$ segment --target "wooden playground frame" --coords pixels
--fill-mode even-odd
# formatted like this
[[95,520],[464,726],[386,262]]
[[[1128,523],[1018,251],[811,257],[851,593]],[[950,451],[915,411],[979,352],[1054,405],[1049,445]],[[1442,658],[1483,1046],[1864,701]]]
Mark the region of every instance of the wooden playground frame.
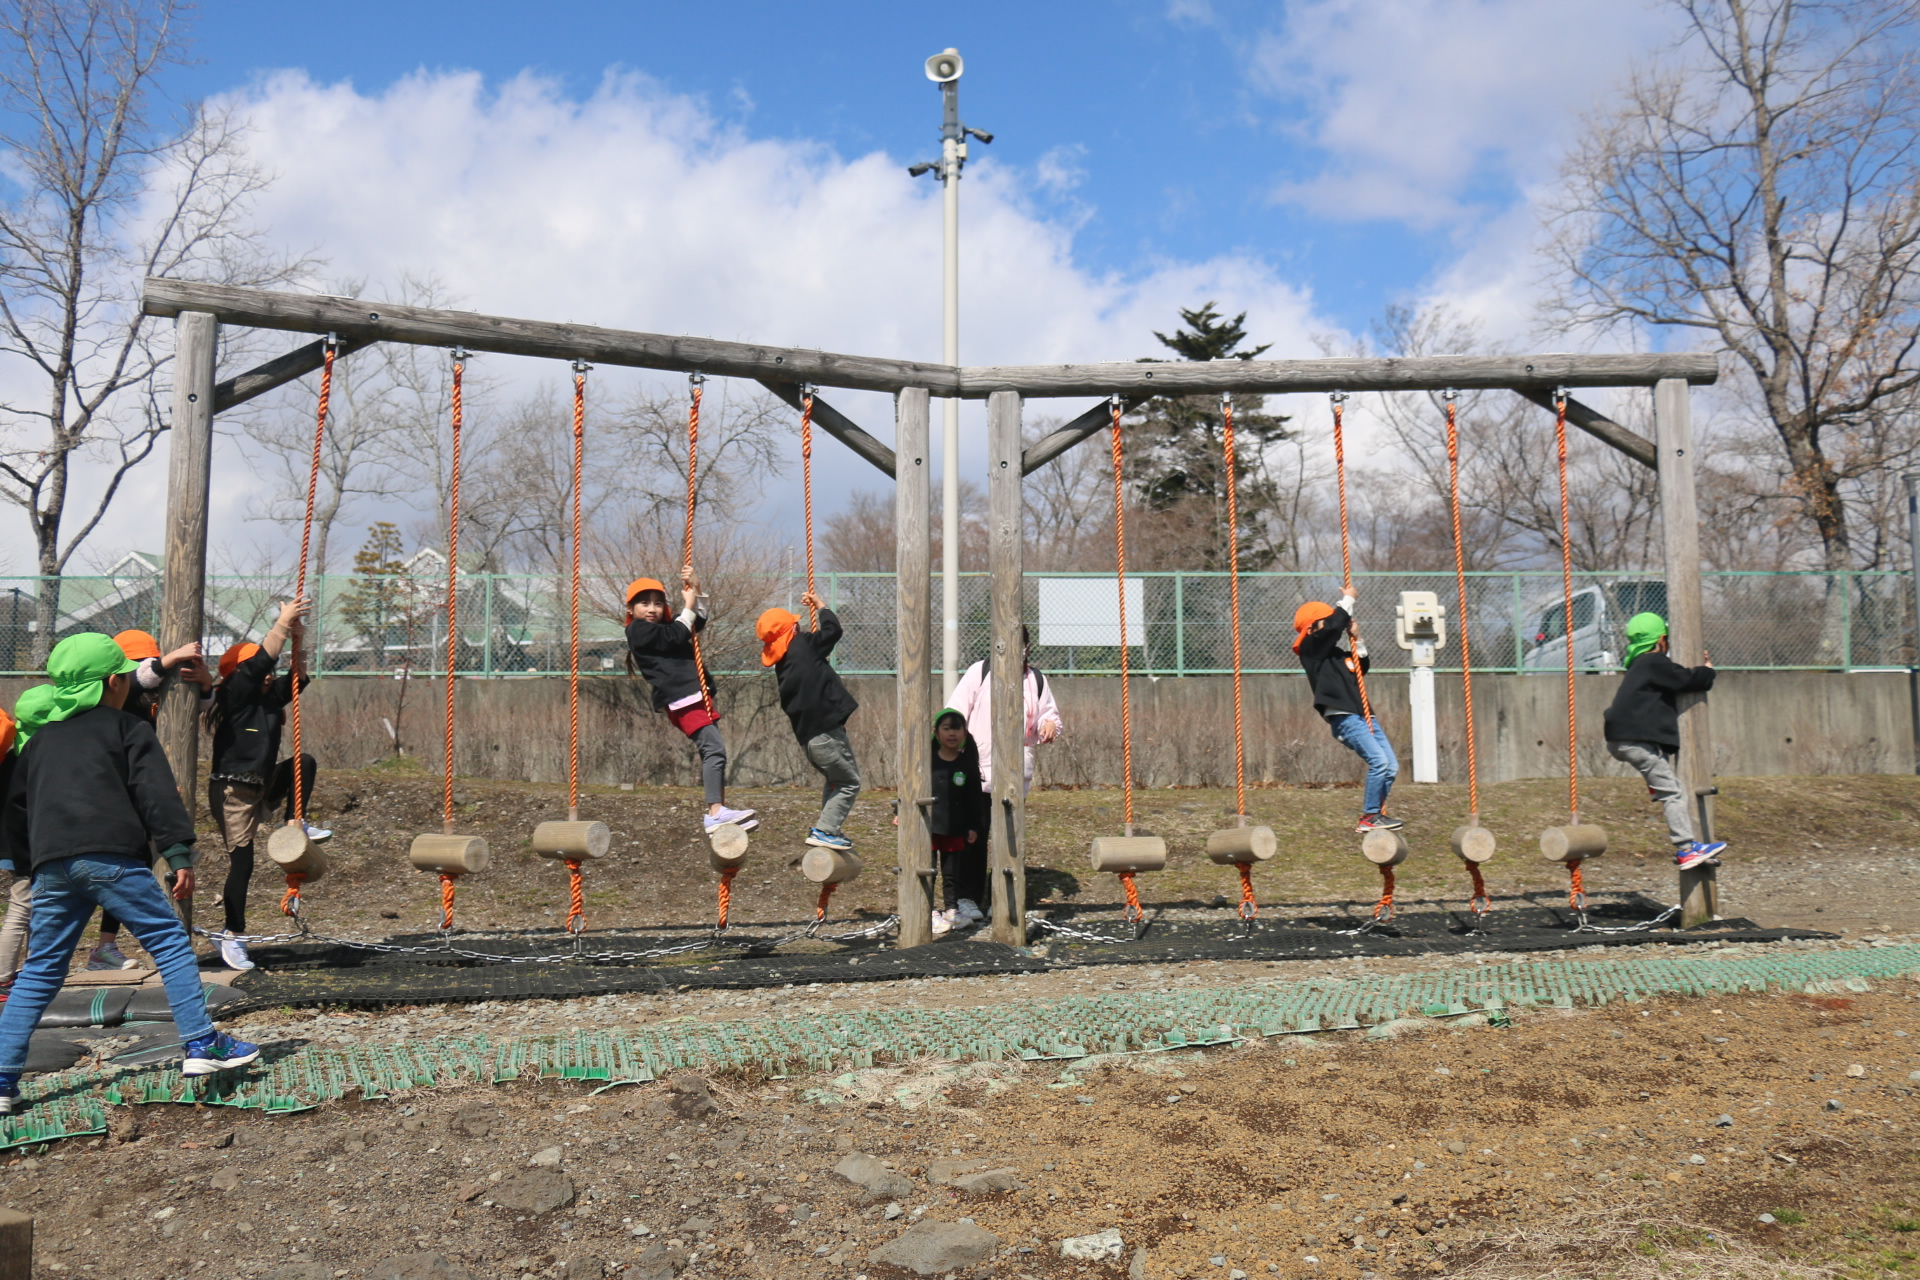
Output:
[[[815,396],[812,421],[895,481],[898,677],[896,741],[901,798],[918,800],[907,781],[929,777],[934,702],[929,440],[931,397],[987,400],[992,656],[999,671],[1021,666],[1023,476],[1109,426],[1112,410],[1104,402],[1023,450],[1021,418],[1027,399],[1102,396],[1134,403],[1152,395],[1505,389],[1551,408],[1555,389],[1647,386],[1653,393],[1655,439],[1650,441],[1567,396],[1567,421],[1657,472],[1673,657],[1688,666],[1704,660],[1690,388],[1717,380],[1717,359],[1709,354],[1553,354],[1532,356],[1282,360],[965,367],[574,325],[155,278],[145,282],[143,312],[175,321],[176,339],[161,645],[167,650],[202,635],[213,416],[322,367],[328,335],[339,353],[390,342],[752,379],[795,406],[806,386],[882,391],[895,398],[895,443],[890,448]],[[1019,787],[1002,787],[991,832],[992,938],[1025,945],[1024,796]],[[898,833],[899,944],[929,943],[934,867],[925,804],[904,803]],[[1706,840],[1713,834],[1713,744],[1704,696],[1683,698],[1681,772]],[[225,382],[216,382],[217,338],[221,324],[324,336]],[[993,772],[1004,780],[1023,777],[1023,681],[993,681]],[[190,700],[169,699],[162,708],[161,738],[185,795],[197,788],[197,724]],[[1680,874],[1683,927],[1717,915],[1716,871],[1708,864]]]

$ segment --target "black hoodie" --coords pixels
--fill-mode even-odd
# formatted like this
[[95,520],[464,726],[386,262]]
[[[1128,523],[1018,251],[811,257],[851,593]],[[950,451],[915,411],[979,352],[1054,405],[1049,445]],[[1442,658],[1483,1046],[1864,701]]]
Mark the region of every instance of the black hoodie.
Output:
[[1635,657],[1604,717],[1604,735],[1607,741],[1643,742],[1679,749],[1677,696],[1684,693],[1707,692],[1713,685],[1716,671],[1709,667],[1687,668],[1675,662],[1668,655],[1649,650]]
[[[1297,651],[1313,692],[1315,710],[1329,721],[1341,714],[1363,715],[1357,677],[1349,664],[1352,654],[1340,644],[1350,624],[1350,614],[1337,606],[1320,629],[1303,635]],[[1359,671],[1364,673],[1370,670],[1370,659],[1362,656],[1359,660]]]
[[784,655],[775,664],[779,699],[800,744],[804,747],[813,738],[842,727],[859,706],[827,660],[842,634],[841,624],[831,609],[819,609],[817,631],[796,630]]
[[969,732],[965,739],[958,759],[951,761],[941,758],[937,735],[933,744],[931,764],[931,796],[934,802],[928,812],[929,831],[935,836],[964,836],[970,831],[984,833],[987,829],[988,799],[981,786],[979,751],[975,740]]

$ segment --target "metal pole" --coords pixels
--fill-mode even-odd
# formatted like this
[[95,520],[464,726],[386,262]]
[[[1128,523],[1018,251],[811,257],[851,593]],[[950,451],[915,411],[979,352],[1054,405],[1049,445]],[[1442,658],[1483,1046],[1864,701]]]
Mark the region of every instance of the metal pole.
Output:
[[[959,399],[950,397],[943,403],[942,476],[942,626],[943,703],[960,679],[959,600],[960,531],[959,504]],[[957,106],[958,79],[943,83],[942,176],[944,189],[943,246],[943,361],[952,367],[959,364],[959,177],[967,149]]]
[[1920,775],[1920,472],[1906,472],[1904,478],[1907,492],[1910,544],[1910,582],[1915,624],[1915,658],[1910,670],[1910,703],[1914,728],[1915,772]]

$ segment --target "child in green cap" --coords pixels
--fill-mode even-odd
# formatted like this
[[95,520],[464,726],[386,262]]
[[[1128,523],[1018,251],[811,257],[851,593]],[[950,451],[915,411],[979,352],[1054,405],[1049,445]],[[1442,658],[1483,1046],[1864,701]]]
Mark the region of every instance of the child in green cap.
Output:
[[259,1057],[259,1048],[216,1031],[208,1017],[190,937],[149,869],[148,848],[158,848],[175,873],[174,898],[192,896],[194,828],[151,723],[124,710],[137,663],[108,635],[85,633],[63,639],[47,658],[52,683],[27,690],[16,703],[19,755],[0,816],[6,834],[0,850],[16,875],[32,874],[31,949],[0,1014],[0,1116],[17,1112],[29,1037],[64,980],[77,942],[96,908],[106,908],[133,932],[159,968],[184,1048],[183,1076],[201,1076],[250,1063]]
[[1662,805],[1678,867],[1684,870],[1717,859],[1726,842],[1697,842],[1689,803],[1674,766],[1680,744],[1677,699],[1679,694],[1708,692],[1716,679],[1710,659],[1698,668],[1683,667],[1668,656],[1669,642],[1667,622],[1658,614],[1647,612],[1635,615],[1627,622],[1626,676],[1605,715],[1604,730],[1609,754],[1634,768],[1644,778],[1652,798]]

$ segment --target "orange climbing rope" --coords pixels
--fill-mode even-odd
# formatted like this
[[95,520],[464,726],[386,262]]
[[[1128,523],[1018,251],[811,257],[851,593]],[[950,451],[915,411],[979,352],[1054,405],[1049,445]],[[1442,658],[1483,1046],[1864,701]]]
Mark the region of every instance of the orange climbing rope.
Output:
[[441,901],[443,916],[440,928],[442,932],[449,932],[453,927],[455,908],[456,878],[453,874],[444,871],[440,873],[441,889]]
[[[330,333],[325,340],[324,361],[320,383],[304,517],[295,599],[304,599],[318,486],[327,418],[329,413],[332,376],[337,353],[337,341]],[[305,822],[304,780],[302,767],[301,650],[298,630],[290,639],[292,668],[290,714],[292,737],[292,777],[293,809],[288,825]]]
[[304,873],[290,872],[285,876],[286,890],[279,906],[283,915],[298,918],[301,903],[300,888],[306,877]]
[[[1123,480],[1122,403],[1117,396],[1111,400],[1111,452],[1113,469],[1117,578],[1119,597],[1119,655],[1121,686],[1124,812],[1125,834],[1132,836],[1134,814],[1130,698],[1130,679],[1126,599],[1126,555],[1124,521]],[[1138,912],[1138,897],[1133,885],[1131,873],[1122,873],[1132,912]]]
[[[697,446],[704,375],[692,374],[689,378],[691,392],[688,424],[687,497],[683,552],[683,564],[691,566],[692,559],[697,496]],[[691,641],[704,708],[711,716],[714,710],[698,629],[692,632]],[[721,927],[725,928],[724,891]]]
[[728,927],[731,891],[731,884],[739,869],[738,865],[732,865],[722,870],[717,892],[718,902],[718,918],[716,932],[724,932]]
[[1569,805],[1572,825],[1579,824],[1579,801],[1577,759],[1577,732],[1574,633],[1574,606],[1572,576],[1571,531],[1566,420],[1567,400],[1564,389],[1557,389],[1555,395],[1556,421],[1555,425],[1558,469],[1564,602],[1562,623],[1566,652],[1568,731]]
[[582,868],[582,862],[577,859],[565,859],[564,864],[568,870],[570,878],[570,902],[566,928],[570,934],[579,935],[584,929],[584,890]]
[[[1245,764],[1242,643],[1241,630],[1241,594],[1238,567],[1236,450],[1232,399],[1230,394],[1223,397],[1225,481],[1227,496],[1229,569],[1236,781],[1236,815],[1243,826],[1247,815]],[[1244,879],[1246,869],[1243,863],[1242,870]]]
[[1384,922],[1392,919],[1394,915],[1395,874],[1391,865],[1382,865],[1380,869],[1383,885],[1382,895],[1375,907],[1372,918],[1376,922]]
[[1125,894],[1127,903],[1125,919],[1137,923],[1143,919],[1143,911],[1135,879],[1135,873],[1131,871],[1117,872]]
[[1584,914],[1588,904],[1583,885],[1582,862],[1576,859],[1567,863],[1570,877],[1569,900],[1570,907],[1575,911]]
[[[1461,512],[1458,422],[1454,389],[1445,391],[1447,453],[1449,468],[1450,507],[1457,590],[1455,625],[1461,648],[1470,821],[1472,827],[1480,827],[1477,787],[1477,761],[1468,601]],[[1469,907],[1476,917],[1484,916],[1491,906],[1479,865],[1465,858],[1474,885]]]
[[452,834],[454,825],[455,677],[457,658],[457,578],[462,429],[463,425],[463,389],[464,351],[456,350],[453,357],[451,392],[451,440],[448,548],[448,575],[446,595],[447,638],[444,727],[443,833]]
[[[814,402],[813,389],[809,387],[804,389],[801,429],[801,448],[803,467],[803,497],[806,569],[806,593],[810,596],[815,595],[815,554],[813,528],[813,500],[811,458],[812,419]],[[816,607],[809,604],[810,626],[818,630],[818,612]]]
[[1252,865],[1248,863],[1237,863],[1241,885],[1241,897],[1238,910],[1241,919],[1249,921],[1257,918],[1259,912],[1255,896],[1252,875]]
[[814,922],[816,926],[825,920],[830,901],[837,887],[836,883],[830,882],[822,885],[817,901]]
[[[1343,407],[1348,394],[1334,391],[1331,395],[1333,418],[1333,432],[1336,466],[1343,575],[1343,594],[1351,598],[1354,594],[1351,564],[1351,548],[1344,446]],[[1369,730],[1373,730],[1374,724],[1365,677],[1356,655],[1351,661],[1361,701],[1363,718]]]
[[574,361],[574,376],[572,492],[572,524],[570,608],[569,741],[569,821],[578,821],[579,773],[579,648],[580,644],[579,605],[581,575],[582,489],[584,474],[584,430],[586,373],[589,367],[584,361]]

